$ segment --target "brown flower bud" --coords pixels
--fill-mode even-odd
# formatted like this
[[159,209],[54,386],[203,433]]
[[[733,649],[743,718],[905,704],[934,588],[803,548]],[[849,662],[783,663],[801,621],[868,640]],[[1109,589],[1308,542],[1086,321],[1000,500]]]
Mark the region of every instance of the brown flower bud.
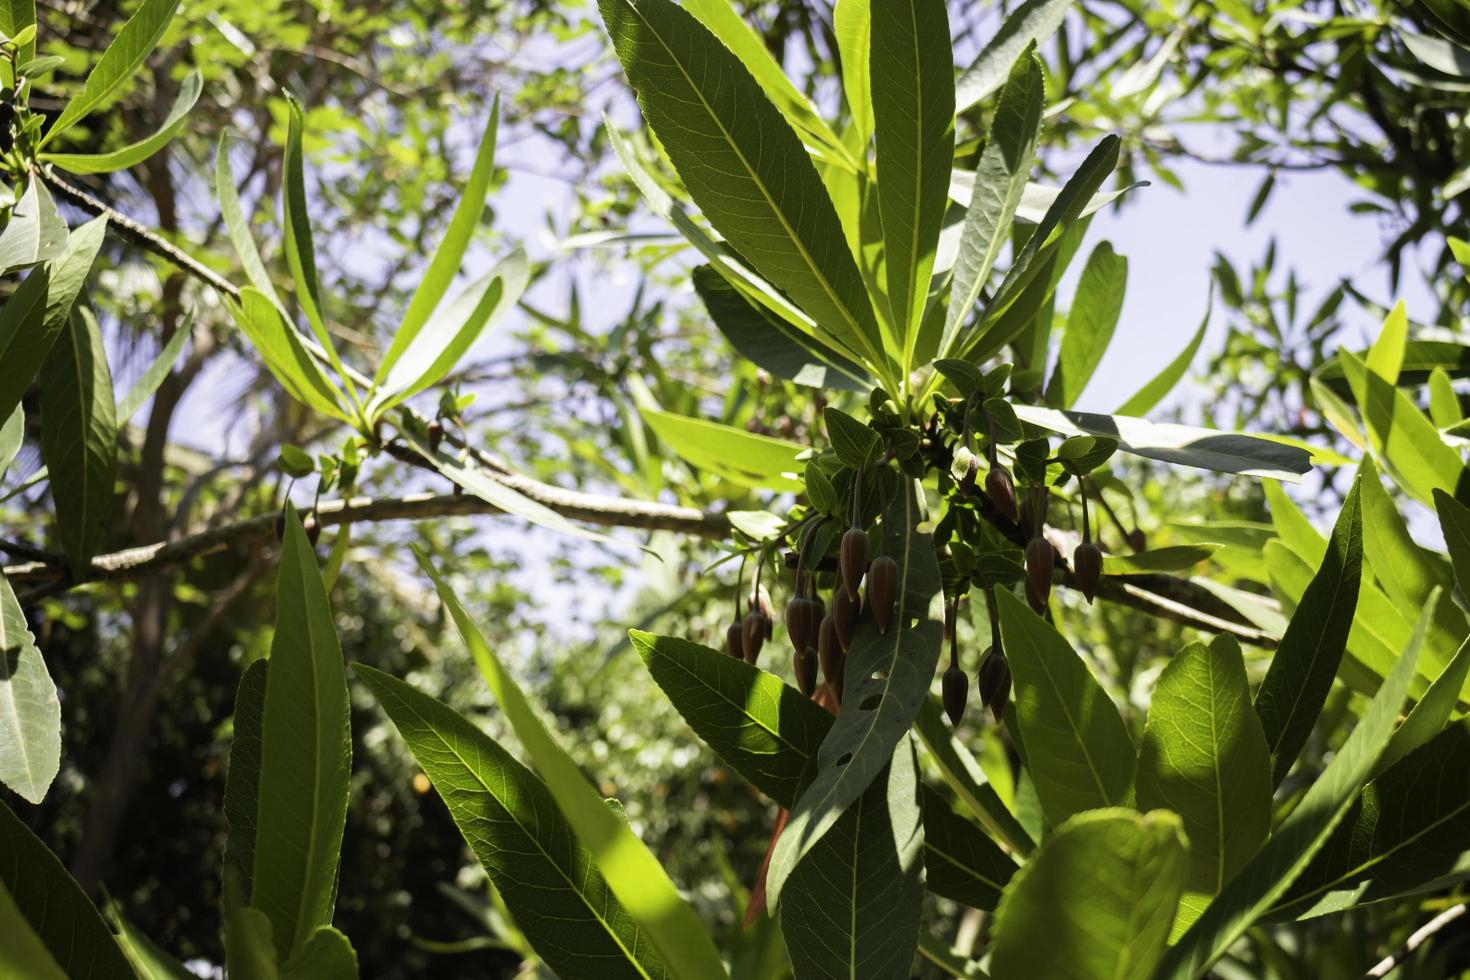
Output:
[[841,541],[839,556],[839,566],[844,586],[849,598],[856,599],[862,581],[864,572],[868,565],[868,538],[866,532],[859,528],[853,527],[845,532]]
[[815,603],[802,597],[795,597],[788,602],[785,612],[785,622],[791,644],[798,653],[815,644],[815,630],[820,621]]
[[814,648],[808,647],[795,654],[794,663],[794,673],[797,685],[802,694],[810,697],[815,690],[817,682],[818,662],[818,653]]
[[741,626],[743,660],[754,666],[770,629],[770,619],[758,610],[751,610],[744,618]]
[[1143,552],[1147,546],[1147,541],[1145,536],[1141,529],[1136,528],[1126,534],[1126,541],[1130,549],[1136,553]]
[[1020,523],[1020,517],[1014,483],[1010,473],[1003,466],[996,464],[988,472],[985,482],[986,492],[995,508],[1013,523]]
[[978,674],[978,688],[982,701],[991,711],[998,722],[1003,716],[1011,688],[1011,673],[1007,659],[1001,650],[993,648],[984,659]]
[[818,632],[818,658],[823,675],[839,698],[842,690],[845,653],[840,643],[834,614],[823,617]]
[[437,418],[428,422],[426,427],[427,439],[427,444],[430,452],[437,451],[442,440],[444,433],[443,425]]
[[893,608],[898,598],[898,581],[899,571],[897,563],[891,556],[880,556],[873,560],[868,572],[868,599],[881,633],[885,633],[892,619]]
[[1102,571],[1103,557],[1099,548],[1090,541],[1084,541],[1077,546],[1072,556],[1072,568],[1080,589],[1090,604],[1096,595]]
[[1044,538],[1038,536],[1029,541],[1026,548],[1026,596],[1033,609],[1039,615],[1044,613],[1049,599],[1052,581],[1053,567],[1053,548]]
[[743,659],[743,635],[742,624],[737,621],[728,626],[726,634],[726,651],[732,658]]
[[942,685],[943,705],[952,725],[957,727],[963,716],[967,700],[968,686],[968,676],[953,662],[943,674]]
[[844,588],[840,587],[835,590],[832,611],[836,638],[839,643],[841,651],[846,652],[850,647],[862,604],[861,594],[855,599],[849,597]]

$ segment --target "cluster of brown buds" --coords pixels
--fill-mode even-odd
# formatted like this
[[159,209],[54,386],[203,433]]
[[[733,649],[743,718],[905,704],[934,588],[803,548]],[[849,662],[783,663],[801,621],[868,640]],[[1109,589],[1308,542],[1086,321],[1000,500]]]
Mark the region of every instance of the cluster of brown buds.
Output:
[[[765,642],[771,638],[773,631],[773,610],[768,596],[760,584],[760,563],[758,562],[750,593],[746,599],[747,611],[742,619],[738,617],[739,603],[736,607],[737,618],[727,627],[726,640],[727,653],[752,665],[756,664]],[[741,585],[737,579],[737,591]]]
[[[1011,684],[1010,669],[1003,648],[997,611],[992,590],[988,587],[984,590],[990,615],[991,631],[991,643],[982,656],[978,677],[978,688],[982,704],[989,708],[997,723],[1002,719],[1009,696]],[[960,666],[957,632],[958,600],[952,600],[945,603],[944,638],[950,649],[950,662],[942,678],[942,702],[952,725],[958,726],[963,716],[968,698],[968,676]]]

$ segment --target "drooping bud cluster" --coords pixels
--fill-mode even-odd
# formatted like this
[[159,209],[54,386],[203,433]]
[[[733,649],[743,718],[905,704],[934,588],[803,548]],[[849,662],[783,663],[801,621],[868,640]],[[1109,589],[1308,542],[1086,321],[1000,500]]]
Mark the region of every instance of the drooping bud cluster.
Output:
[[[846,647],[840,642],[836,622],[836,613],[834,608],[834,613],[823,618],[819,628],[818,645],[818,657],[822,673],[840,705],[843,690]],[[839,596],[843,594],[839,589]]]
[[822,609],[820,601],[797,596],[788,602],[785,612],[785,620],[788,636],[795,652],[799,655],[809,647],[815,647],[816,631],[821,619]]
[[845,588],[839,588],[834,592],[832,615],[836,640],[840,645],[841,651],[846,652],[851,646],[853,635],[862,608],[862,596],[849,597]]
[[743,619],[741,629],[742,656],[746,663],[755,665],[771,627],[770,618],[757,608],[752,608]]

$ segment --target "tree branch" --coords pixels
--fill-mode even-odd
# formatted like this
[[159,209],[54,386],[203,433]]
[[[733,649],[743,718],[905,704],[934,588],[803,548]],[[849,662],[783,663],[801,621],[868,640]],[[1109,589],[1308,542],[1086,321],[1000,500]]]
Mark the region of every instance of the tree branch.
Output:
[[1421,945],[1447,926],[1470,910],[1470,905],[1461,904],[1452,907],[1441,913],[1410,936],[1402,947],[1382,960],[1364,974],[1364,979],[1385,977],[1404,961]]

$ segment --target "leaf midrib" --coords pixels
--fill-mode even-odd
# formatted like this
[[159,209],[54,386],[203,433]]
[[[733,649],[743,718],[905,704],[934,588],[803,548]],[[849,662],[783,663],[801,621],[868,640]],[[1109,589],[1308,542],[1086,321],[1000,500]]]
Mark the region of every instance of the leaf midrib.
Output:
[[1074,739],[1087,763],[1087,767],[1104,801],[1110,805],[1113,800],[1103,784],[1100,773],[1093,759],[1087,743],[1069,709],[1062,691],[1052,674],[1046,663],[1046,658],[1038,646],[1022,635],[1032,650],[1034,658],[1042,670],[1050,687],[1058,702],[1072,732]]

